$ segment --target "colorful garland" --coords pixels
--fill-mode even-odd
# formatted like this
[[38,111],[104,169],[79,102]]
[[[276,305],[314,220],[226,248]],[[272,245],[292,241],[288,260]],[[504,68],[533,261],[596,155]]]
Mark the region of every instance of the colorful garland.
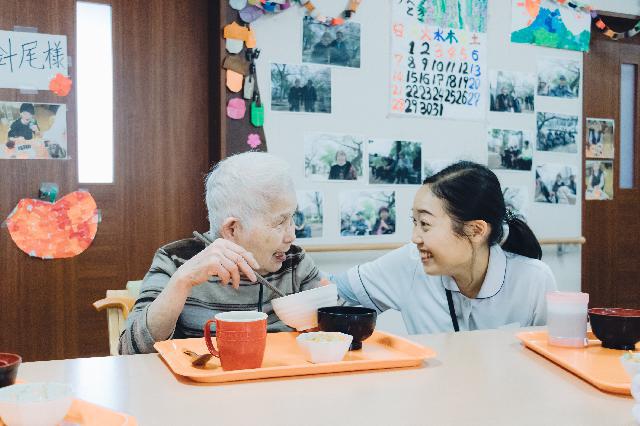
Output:
[[309,16],[310,16],[320,23],[327,26],[338,26],[344,24],[346,20],[351,18],[356,12],[362,0],[349,0],[348,6],[343,12],[340,17],[329,17],[322,14],[310,0],[298,0],[300,4],[306,8]]
[[555,0],[555,2],[561,5],[565,5],[573,9],[578,10],[589,13],[593,10],[592,6],[584,4],[580,4],[571,0]]
[[632,37],[640,33],[640,20],[629,30],[622,32],[615,31],[607,25],[593,8],[592,6],[578,3],[571,0],[555,0],[558,4],[565,5],[574,9],[589,13],[594,22],[595,26],[606,36],[614,40]]
[[604,35],[614,40],[619,40],[625,38],[629,38],[634,36],[640,33],[640,20],[634,26],[634,27],[624,32],[617,32],[611,29],[593,9],[591,12],[591,16],[594,21],[596,27],[603,32]]

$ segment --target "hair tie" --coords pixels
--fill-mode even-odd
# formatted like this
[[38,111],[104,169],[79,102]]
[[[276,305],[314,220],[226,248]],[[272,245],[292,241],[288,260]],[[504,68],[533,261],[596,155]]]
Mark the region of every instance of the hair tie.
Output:
[[499,240],[499,245],[501,246],[507,241],[509,234],[509,226],[507,220],[503,220],[502,225],[502,237],[500,241]]
[[516,210],[511,208],[506,208],[504,217],[502,223],[502,237],[499,243],[501,246],[507,241],[509,234],[509,224],[513,223],[517,219],[524,220],[523,216]]
[[504,217],[504,221],[508,224],[512,223],[514,220],[523,218],[522,217],[522,215],[517,211],[510,208],[506,208]]

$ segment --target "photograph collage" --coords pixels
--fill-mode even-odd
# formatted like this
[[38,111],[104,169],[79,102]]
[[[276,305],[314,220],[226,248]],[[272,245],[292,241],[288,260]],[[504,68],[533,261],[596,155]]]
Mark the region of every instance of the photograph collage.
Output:
[[271,110],[280,112],[303,113],[321,113],[330,114],[332,110],[332,66],[340,68],[360,68],[360,24],[352,22],[347,22],[340,26],[327,26],[308,16],[304,16],[302,23],[302,64],[271,63]]
[[[306,134],[304,144],[304,175],[306,180],[316,183],[321,182],[345,183],[353,181],[366,185],[385,185],[385,189],[363,189],[340,192],[340,236],[369,236],[394,234],[396,229],[396,191],[389,189],[389,185],[420,185],[423,179],[422,158],[423,151],[421,142],[384,139],[370,139],[354,135],[318,132]],[[295,217],[297,238],[322,237],[322,193],[315,191],[298,191],[298,210]]]
[[[577,159],[580,120],[578,114],[571,115],[549,110],[542,110],[538,107],[543,98],[555,100],[548,101],[546,105],[558,105],[578,100],[580,95],[581,67],[579,60],[543,57],[538,59],[537,73],[502,71],[490,71],[490,111],[506,120],[514,114],[522,114],[530,124],[521,128],[505,128],[490,126],[487,130],[487,164],[491,169],[530,173],[534,193],[533,201],[542,203],[576,205],[579,188],[576,180],[580,173],[575,165]],[[549,163],[536,161],[536,154],[541,152],[554,153],[558,163]],[[605,140],[601,133],[592,132],[593,138],[600,137]]]

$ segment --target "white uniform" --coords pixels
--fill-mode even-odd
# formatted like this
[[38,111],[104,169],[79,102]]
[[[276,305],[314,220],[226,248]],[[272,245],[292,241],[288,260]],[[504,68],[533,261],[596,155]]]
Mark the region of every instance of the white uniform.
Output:
[[541,261],[503,251],[499,244],[491,247],[487,273],[477,298],[469,299],[461,293],[454,279],[448,276],[432,276],[425,273],[415,244],[408,244],[371,262],[351,268],[348,272],[331,278],[337,283],[340,296],[351,304],[359,304],[382,312],[388,309],[400,310],[409,334],[449,332],[454,330],[445,289],[451,290],[455,314],[460,330],[491,329],[509,325],[518,326],[546,325],[546,308],[545,293],[556,290],[556,283],[550,268]]

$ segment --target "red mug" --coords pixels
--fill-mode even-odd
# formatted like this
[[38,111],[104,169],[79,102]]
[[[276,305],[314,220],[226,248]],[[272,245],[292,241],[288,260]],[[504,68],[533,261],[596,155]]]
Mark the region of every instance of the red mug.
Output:
[[[209,352],[220,359],[223,370],[255,369],[261,366],[266,345],[266,333],[267,316],[264,312],[248,311],[230,311],[215,315],[214,319],[208,320],[204,327],[204,338]],[[214,347],[211,335],[210,326],[214,321],[216,325],[216,338],[218,349]]]

